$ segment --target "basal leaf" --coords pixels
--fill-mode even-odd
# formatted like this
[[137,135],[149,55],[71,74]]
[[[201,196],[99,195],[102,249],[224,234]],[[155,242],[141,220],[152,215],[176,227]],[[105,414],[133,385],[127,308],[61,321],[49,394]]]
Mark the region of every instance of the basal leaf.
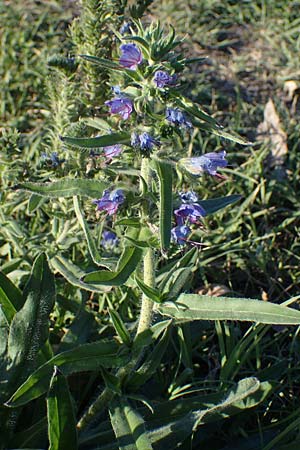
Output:
[[122,366],[128,362],[129,356],[127,352],[119,353],[120,349],[120,345],[113,341],[101,341],[79,346],[74,349],[56,355],[50,360],[35,371],[28,378],[19,388],[6,405],[14,407],[25,404],[34,399],[40,396],[48,390],[50,381],[53,371],[54,366],[58,366],[66,376],[72,373],[98,370],[102,367],[117,367]]
[[8,342],[8,355],[15,365],[25,364],[25,371],[28,371],[28,366],[34,365],[35,359],[38,352],[48,338],[49,316],[55,301],[55,287],[54,276],[49,268],[46,256],[43,252],[36,259],[28,282],[24,290],[24,294],[25,302],[22,308],[15,314],[11,324]]
[[54,450],[77,449],[77,434],[75,417],[74,406],[66,379],[55,365],[53,375],[50,382],[50,386],[47,397],[48,434],[49,440],[49,450]]
[[117,439],[120,450],[152,450],[152,446],[150,441],[147,436],[144,421],[141,415],[135,410],[131,406],[125,399],[114,400],[109,409],[111,422]]

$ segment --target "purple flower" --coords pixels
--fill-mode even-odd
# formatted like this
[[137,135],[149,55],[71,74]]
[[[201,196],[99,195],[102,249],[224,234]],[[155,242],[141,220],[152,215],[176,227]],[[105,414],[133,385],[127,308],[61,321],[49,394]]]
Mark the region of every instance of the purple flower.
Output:
[[131,99],[124,97],[117,97],[113,99],[105,102],[105,103],[110,109],[110,113],[113,114],[119,114],[122,118],[123,120],[127,120],[130,116],[133,110],[133,104],[131,100]]
[[159,70],[155,72],[154,76],[153,81],[156,85],[156,87],[160,88],[164,88],[166,86],[174,84],[174,83],[176,80],[176,76],[172,76],[168,74],[168,72],[160,70]]
[[183,203],[178,209],[174,211],[175,217],[176,215],[176,221],[178,225],[183,225],[186,220],[187,220],[191,223],[197,223],[200,219],[206,215],[206,212],[202,206],[196,203],[190,204]]
[[102,247],[107,251],[111,250],[119,244],[119,240],[114,232],[110,231],[104,231],[102,234],[102,238],[101,243]]
[[159,141],[151,136],[146,132],[143,132],[143,133],[139,135],[135,132],[131,134],[131,145],[138,148],[138,147],[142,150],[146,151],[150,151],[152,150],[154,146],[160,146],[160,141]]
[[124,44],[120,46],[121,54],[119,61],[120,65],[131,70],[136,70],[137,66],[142,62],[142,54],[139,48],[134,43],[130,43],[128,44]]
[[180,225],[173,228],[172,228],[171,232],[172,240],[176,243],[180,245],[184,245],[186,243],[186,239],[189,234],[190,234],[191,230],[188,226],[184,225]]
[[180,109],[176,108],[172,108],[168,107],[166,110],[166,119],[170,122],[177,126],[181,126],[184,128],[192,128],[192,126],[191,122],[189,122],[184,114]]
[[123,149],[121,144],[114,144],[116,145],[108,146],[103,148],[105,156],[108,160],[112,160],[115,156],[117,156],[121,153]]
[[214,152],[208,153],[201,156],[200,157],[184,158],[180,160],[180,164],[185,167],[187,171],[188,171],[194,175],[202,175],[205,171],[211,175],[222,177],[217,172],[218,167],[226,167],[229,162],[225,159],[226,153],[225,151],[218,152],[220,153]]
[[179,195],[183,203],[196,203],[198,199],[198,197],[196,193],[192,191],[185,191],[187,192],[181,191],[183,192],[179,192]]
[[124,202],[125,198],[122,190],[121,189],[117,189],[110,192],[109,190],[105,190],[102,197],[98,200],[94,200],[93,203],[97,205],[97,211],[106,211],[108,215],[112,215],[116,213],[118,209],[119,205],[120,205]]

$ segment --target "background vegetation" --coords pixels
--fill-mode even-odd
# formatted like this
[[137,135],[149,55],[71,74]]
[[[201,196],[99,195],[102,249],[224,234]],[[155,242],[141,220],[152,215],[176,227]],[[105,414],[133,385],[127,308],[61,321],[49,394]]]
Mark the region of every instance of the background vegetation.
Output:
[[[242,201],[236,206],[225,209],[205,222],[206,244],[201,253],[199,270],[194,272],[189,291],[219,295],[228,294],[279,303],[299,295],[299,177],[300,165],[299,130],[299,88],[300,84],[299,49],[299,1],[196,0],[188,1],[153,1],[143,20],[160,20],[174,25],[178,34],[185,37],[182,47],[189,57],[206,57],[204,63],[195,63],[184,79],[186,93],[225,126],[255,143],[245,147],[199,132],[193,135],[190,149],[194,154],[226,149],[231,165],[224,172],[228,178],[217,182],[205,178],[204,197],[241,193]],[[83,155],[63,146],[58,136],[62,133],[77,136],[90,131],[89,123],[81,118],[101,115],[100,105],[108,91],[107,74],[94,71],[74,57],[82,52],[109,57],[112,51],[105,41],[98,48],[92,32],[100,33],[93,23],[95,16],[110,30],[109,13],[88,8],[93,2],[58,1],[1,2],[0,10],[1,132],[0,171],[1,189],[0,218],[0,269],[22,292],[30,275],[34,259],[42,251],[52,254],[61,250],[75,262],[84,265],[87,251],[70,199],[44,200],[12,188],[22,181],[44,181],[70,174],[76,176],[83,174]],[[298,328],[239,324],[232,322],[198,322],[189,328],[183,326],[171,335],[164,362],[157,365],[140,396],[150,388],[161,401],[174,400],[184,394],[188,399],[190,393],[225,396],[222,387],[248,376],[257,376],[260,381],[268,383],[263,401],[244,412],[224,420],[210,421],[180,444],[180,448],[243,449],[290,450],[299,448],[299,407],[300,369]],[[52,310],[48,352],[63,351],[114,333],[108,307],[112,306],[131,327],[135,322],[139,300],[133,288],[120,288],[101,296],[78,289],[56,274],[57,301]],[[41,399],[24,407],[29,417],[17,426],[11,448],[45,448],[45,405]],[[98,394],[107,374],[94,372],[81,378],[69,377],[70,390],[78,406],[77,413],[81,415],[92,397]],[[81,437],[82,448],[97,448],[108,429],[107,420],[88,437]],[[119,27],[123,21],[122,1],[107,6],[119,9],[117,17],[110,20]],[[55,168],[49,157],[55,151],[65,163]],[[150,423],[163,423],[163,408]],[[91,224],[94,220],[94,206],[86,209]],[[85,171],[93,170],[92,162],[85,159]],[[171,413],[166,407],[166,414],[176,418],[175,406]],[[145,408],[140,411],[147,418],[152,414]],[[102,230],[96,229],[99,243]],[[105,448],[111,449],[108,436]]]

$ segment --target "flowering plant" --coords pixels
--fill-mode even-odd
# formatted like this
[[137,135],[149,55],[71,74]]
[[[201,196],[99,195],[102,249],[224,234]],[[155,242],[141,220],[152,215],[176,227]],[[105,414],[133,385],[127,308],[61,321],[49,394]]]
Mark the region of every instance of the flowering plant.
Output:
[[[62,136],[63,143],[83,152],[89,152],[89,159],[102,159],[101,170],[86,170],[84,177],[71,176],[44,183],[21,182],[17,187],[29,191],[38,197],[59,198],[73,197],[74,213],[86,242],[87,254],[84,262],[74,263],[64,248],[58,246],[46,256],[42,254],[35,261],[30,279],[24,293],[25,303],[12,321],[11,333],[19,342],[29,336],[36,352],[25,355],[28,360],[40,350],[41,363],[34,372],[22,374],[22,384],[9,398],[7,407],[20,406],[42,395],[48,390],[47,401],[50,441],[57,442],[50,448],[63,448],[62,441],[77,449],[77,432],[81,433],[79,448],[134,448],[138,449],[177,448],[207,419],[212,421],[258,403],[269,393],[270,387],[253,377],[240,380],[236,385],[224,387],[213,400],[205,401],[188,397],[183,404],[172,402],[188,387],[177,387],[190,381],[192,363],[187,362],[186,323],[196,320],[244,320],[264,323],[299,324],[300,313],[280,305],[236,298],[216,298],[190,293],[191,278],[200,268],[202,231],[209,215],[241,199],[239,195],[205,199],[201,198],[201,183],[205,176],[223,179],[228,163],[225,150],[203,153],[197,147],[191,157],[186,150],[194,129],[213,134],[246,145],[242,138],[229,134],[197,104],[185,96],[181,84],[182,74],[194,60],[187,59],[173,51],[180,43],[173,29],[166,35],[158,23],[144,28],[138,20],[115,35],[120,41],[115,61],[88,55],[82,56],[86,61],[109,70],[113,84],[113,98],[106,100],[101,111],[107,118],[88,122],[94,131],[87,137]],[[45,324],[54,302],[55,284],[54,273],[63,277],[81,293],[90,293],[89,302],[95,300],[103,305],[110,324],[105,324],[92,342],[82,344],[74,339],[71,347],[54,355],[49,349]],[[76,429],[74,408],[65,375],[83,371],[100,373],[102,392],[80,413]],[[160,373],[162,359],[178,342],[180,347],[178,367],[171,367],[176,382],[167,384],[162,376],[169,377],[165,370]],[[133,302],[138,298],[140,305],[136,324],[120,313],[124,296]],[[23,370],[22,355],[9,339],[8,362],[14,361]],[[152,405],[147,397],[152,395],[150,382],[155,372],[159,372],[161,386],[154,386],[159,392]],[[56,169],[65,162],[54,153],[47,161]],[[57,404],[67,405],[71,413],[68,417],[58,414]],[[27,335],[25,321],[31,324],[31,319],[37,321],[37,334],[32,324]],[[68,233],[67,225],[57,240],[59,244]],[[41,294],[41,306],[35,301],[34,289]],[[80,310],[86,321],[87,310]],[[179,375],[179,368],[183,364],[185,368]],[[92,377],[87,385],[95,384]],[[167,395],[170,401],[161,400]],[[107,328],[113,329],[113,337]],[[15,371],[10,379],[16,379]],[[103,422],[97,420],[103,414]],[[9,320],[13,314],[10,307]]]

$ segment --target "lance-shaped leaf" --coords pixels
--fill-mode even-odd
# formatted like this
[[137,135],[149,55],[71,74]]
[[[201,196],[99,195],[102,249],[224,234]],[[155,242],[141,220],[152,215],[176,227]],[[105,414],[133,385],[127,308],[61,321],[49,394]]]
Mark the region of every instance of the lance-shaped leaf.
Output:
[[97,57],[88,55],[80,55],[80,57],[87,61],[105,68],[107,69],[118,70],[123,70],[123,67],[122,67],[117,63],[113,61],[102,58]]
[[63,372],[65,376],[73,373],[98,370],[104,367],[110,368],[123,366],[129,361],[129,353],[124,351],[120,354],[120,345],[113,341],[100,341],[89,344],[85,344],[69,351],[63,352],[55,356],[31,374],[28,378],[13,395],[6,405],[14,407],[25,404],[34,399],[40,396],[48,390],[50,381],[53,371],[54,366],[58,366]]
[[233,194],[225,197],[213,198],[215,199],[202,200],[198,202],[205,210],[207,214],[211,214],[227,206],[236,202],[242,198],[242,196],[237,194]]
[[24,290],[24,294],[25,302],[23,306],[15,315],[11,324],[8,342],[8,356],[13,361],[16,366],[28,362],[25,366],[25,371],[28,371],[28,367],[34,364],[36,356],[39,350],[48,338],[49,316],[55,301],[55,287],[54,276],[49,268],[46,256],[43,252],[36,259],[28,282]]
[[22,307],[24,302],[22,296],[21,292],[4,273],[0,272],[0,302],[3,314],[5,315],[6,319],[9,323],[11,322],[17,310],[18,310]]
[[178,298],[176,304],[163,304],[158,307],[159,311],[163,314],[177,319],[190,321],[195,320],[230,320],[249,321],[267,324],[296,325],[300,325],[300,311],[281,305],[252,299],[242,298],[214,297],[204,295],[188,294],[182,294]]
[[51,198],[68,197],[72,197],[75,195],[80,195],[94,198],[98,198],[102,196],[104,190],[109,187],[108,183],[103,182],[103,181],[87,179],[74,179],[62,178],[61,180],[53,182],[39,183],[27,182],[21,183],[15,186],[14,185],[14,189],[20,189],[34,193],[38,194],[38,195]]
[[102,271],[92,272],[84,277],[84,283],[90,283],[95,285],[114,286],[119,286],[124,284],[127,280],[131,274],[136,268],[142,256],[143,252],[141,248],[137,247],[125,247],[123,252],[119,260],[115,271],[108,271],[100,270]]
[[159,218],[161,250],[165,250],[169,248],[171,235],[172,219],[173,210],[172,203],[173,198],[172,193],[172,166],[168,163],[159,159],[154,161],[156,171],[158,175],[159,181]]
[[53,375],[50,382],[50,386],[47,398],[48,433],[49,441],[49,450],[64,450],[68,448],[73,449],[77,449],[77,434],[74,407],[74,403],[71,398],[66,378],[63,375],[55,365]]
[[130,134],[123,132],[121,133],[108,134],[102,136],[87,138],[75,138],[66,136],[62,136],[61,139],[64,143],[80,148],[87,149],[95,149],[113,145],[117,144],[121,144],[130,145]]
[[[51,265],[53,269],[57,271],[71,284],[80,288],[88,291],[101,293],[110,291],[112,289],[108,286],[96,285],[82,281],[82,279],[87,273],[82,270],[71,262],[62,256],[58,255],[50,259]],[[105,263],[102,265],[105,266]]]
[[79,197],[75,196],[73,198],[74,210],[79,223],[84,233],[88,246],[88,247],[91,257],[95,264],[100,265],[101,265],[101,256],[98,250],[94,239],[87,223],[84,217],[79,204],[78,198]]
[[112,425],[116,437],[118,441],[119,450],[152,450],[152,446],[150,441],[147,436],[144,420],[140,414],[135,410],[131,406],[125,399],[120,399],[114,401],[111,405],[109,411]]
[[131,338],[129,332],[126,327],[121,317],[118,312],[112,309],[109,309],[109,313],[115,329],[119,336],[121,340],[126,346],[130,347],[131,345]]

